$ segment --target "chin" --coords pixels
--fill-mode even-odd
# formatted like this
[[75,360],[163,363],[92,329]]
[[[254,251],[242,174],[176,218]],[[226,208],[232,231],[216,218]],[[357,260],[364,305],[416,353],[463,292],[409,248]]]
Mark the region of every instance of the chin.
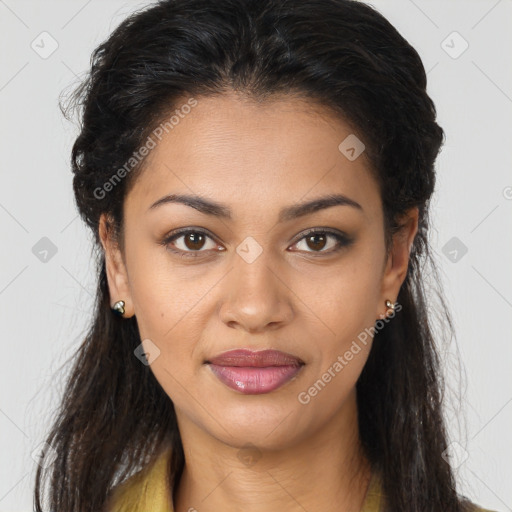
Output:
[[241,448],[249,442],[261,449],[280,450],[299,442],[307,433],[301,432],[301,428],[307,429],[307,419],[304,415],[304,409],[296,402],[291,402],[289,408],[278,402],[271,403],[258,400],[233,406],[229,406],[226,402],[212,409],[218,411],[217,418],[230,418],[229,420],[211,421],[211,417],[204,418],[208,423],[207,430],[224,443],[235,448]]

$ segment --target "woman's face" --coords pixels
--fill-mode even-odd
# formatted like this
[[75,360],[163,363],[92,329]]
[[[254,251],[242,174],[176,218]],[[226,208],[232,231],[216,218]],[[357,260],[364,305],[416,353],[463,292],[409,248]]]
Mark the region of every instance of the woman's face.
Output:
[[[156,130],[145,170],[126,197],[124,208],[125,250],[121,261],[117,250],[107,252],[107,268],[112,301],[125,300],[127,318],[135,314],[152,372],[175,405],[180,427],[187,422],[234,447],[250,442],[261,447],[286,447],[306,438],[341,414],[354,400],[355,385],[369,354],[375,322],[386,312],[385,299],[395,302],[405,274],[410,245],[417,229],[413,221],[406,236],[396,242],[392,258],[385,253],[382,206],[377,184],[370,174],[364,150],[347,125],[304,100],[289,97],[257,105],[232,95],[197,99],[195,107],[181,109],[171,128]],[[281,363],[279,368],[229,368],[229,361],[214,367],[206,361],[233,349],[278,350],[298,358],[299,366]],[[195,198],[197,208],[175,201],[156,202],[170,195],[185,195]],[[339,195],[337,205],[304,208],[300,205]],[[102,218],[102,241],[110,248]],[[186,228],[171,241],[165,239]],[[320,233],[307,235],[313,227]],[[228,375],[224,382],[217,374]]]

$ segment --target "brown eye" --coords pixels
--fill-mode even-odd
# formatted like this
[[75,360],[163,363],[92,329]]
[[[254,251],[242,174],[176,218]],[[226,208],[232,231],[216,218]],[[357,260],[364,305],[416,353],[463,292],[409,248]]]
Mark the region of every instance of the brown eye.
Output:
[[206,237],[201,233],[192,232],[184,235],[184,243],[186,247],[192,250],[198,250],[202,248],[204,244]]
[[[208,249],[213,249],[217,247],[217,245],[211,237],[202,231],[188,229],[190,230],[184,230],[166,237],[161,243],[170,251],[185,256],[199,256],[201,253],[208,252]],[[210,247],[208,247],[208,241],[210,241]]]
[[308,246],[316,251],[317,250],[321,250],[325,247],[327,240],[328,237],[324,234],[314,234],[306,237],[307,242]]
[[299,249],[311,253],[332,253],[337,251],[346,246],[350,245],[353,241],[349,237],[341,233],[334,232],[323,229],[313,229],[308,232],[297,242],[293,246],[297,246],[301,244],[306,245],[304,249]]

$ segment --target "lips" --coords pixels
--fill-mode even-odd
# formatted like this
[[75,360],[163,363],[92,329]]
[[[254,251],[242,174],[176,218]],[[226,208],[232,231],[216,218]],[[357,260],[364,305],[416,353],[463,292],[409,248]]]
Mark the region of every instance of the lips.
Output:
[[276,366],[299,365],[304,364],[301,359],[290,354],[275,350],[254,351],[243,349],[238,349],[225,352],[205,362],[223,366],[263,367]]
[[261,394],[270,392],[280,387],[290,380],[301,370],[305,363],[299,358],[290,354],[274,350],[254,351],[243,349],[225,352],[205,362],[217,378],[228,387],[244,394]]

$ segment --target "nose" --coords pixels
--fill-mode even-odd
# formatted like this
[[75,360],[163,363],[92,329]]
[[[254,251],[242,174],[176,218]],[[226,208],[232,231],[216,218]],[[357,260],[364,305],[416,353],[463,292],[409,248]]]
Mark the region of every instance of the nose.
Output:
[[286,281],[286,275],[272,264],[264,252],[254,261],[248,262],[237,255],[234,259],[234,266],[224,280],[224,288],[222,294],[222,302],[219,312],[221,320],[228,326],[232,328],[241,329],[254,333],[277,329],[291,322],[294,314],[293,305],[293,293]]

